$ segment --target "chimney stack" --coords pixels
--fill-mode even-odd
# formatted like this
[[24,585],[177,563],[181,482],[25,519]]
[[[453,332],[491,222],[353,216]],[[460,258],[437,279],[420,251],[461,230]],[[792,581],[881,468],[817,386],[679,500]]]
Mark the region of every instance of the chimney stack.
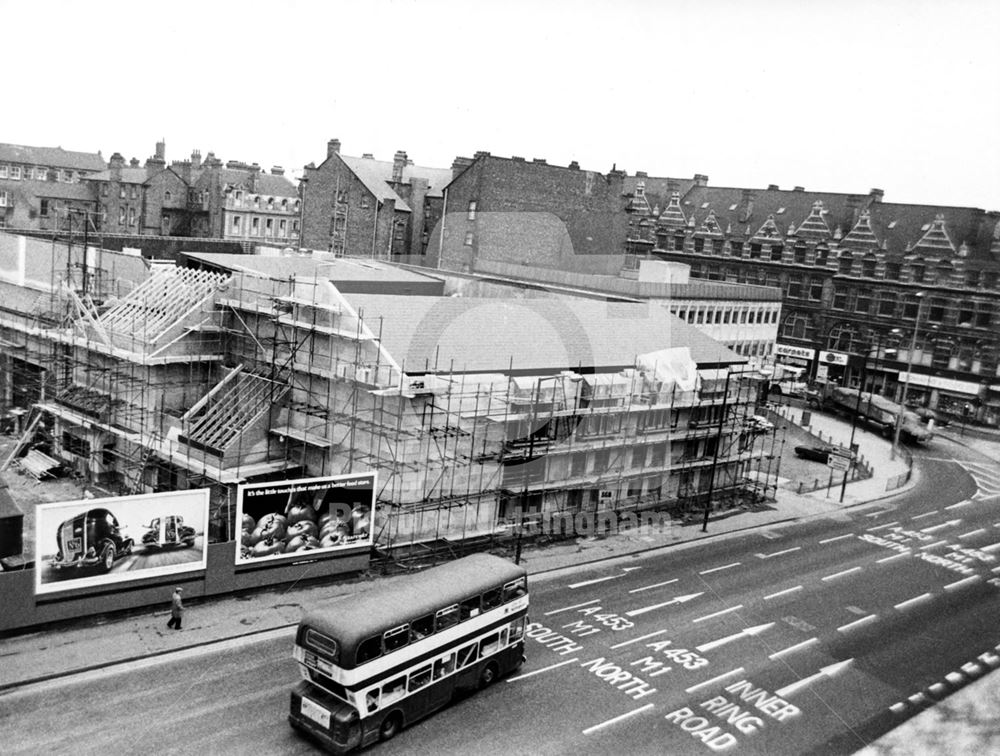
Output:
[[119,152],[114,152],[109,161],[109,168],[112,180],[120,181],[122,169],[125,163],[124,157]]
[[402,183],[403,177],[403,170],[407,163],[407,153],[401,150],[397,150],[394,156],[393,164],[392,181],[396,183]]
[[463,171],[474,162],[473,159],[465,157],[457,156],[453,161],[451,168],[453,178]]
[[129,163],[130,167],[138,167],[140,166],[140,162],[138,159],[134,157],[130,159]]
[[884,190],[877,188],[872,188],[869,193],[869,195],[872,199],[872,202],[875,203],[881,202],[884,196]]
[[702,174],[695,174],[693,178],[696,186],[700,187],[704,187],[708,185],[709,176]]
[[578,161],[573,160],[569,163],[568,168],[571,170],[579,170],[580,168]]
[[200,168],[201,164],[201,153],[199,149],[194,149],[191,154],[191,160],[192,166],[196,169]]
[[161,140],[156,143],[155,158],[159,161],[165,161],[165,140]]
[[283,176],[285,172],[283,167],[275,165],[271,169],[271,175],[278,176]]
[[779,191],[780,189],[779,185],[775,184],[769,184],[767,188],[768,191]]
[[335,138],[328,141],[327,150],[327,158],[331,157],[335,154],[339,154],[341,146],[341,141]]

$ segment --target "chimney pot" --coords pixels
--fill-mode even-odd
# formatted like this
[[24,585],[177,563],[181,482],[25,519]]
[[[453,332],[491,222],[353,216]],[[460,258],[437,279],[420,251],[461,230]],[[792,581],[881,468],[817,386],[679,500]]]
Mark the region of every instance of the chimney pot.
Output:
[[271,169],[271,174],[277,176],[283,176],[285,171],[284,171],[283,167],[275,165]]
[[568,168],[572,170],[579,170],[580,167],[578,162],[574,160],[570,162]]
[[547,164],[547,163],[546,159],[542,158],[533,158],[532,162],[538,164]]
[[770,191],[779,191],[780,187],[776,184],[769,184],[767,188],[769,192]]
[[648,176],[647,172],[643,171],[636,171],[635,176],[637,178],[644,178],[642,179],[648,178]]
[[525,162],[525,158],[520,156],[513,156],[512,155],[511,160],[515,162]]
[[328,141],[327,150],[327,156],[330,157],[335,154],[339,154],[341,146],[341,141],[335,138]]
[[803,186],[795,186],[793,190],[793,191],[800,192],[804,192],[805,190]]

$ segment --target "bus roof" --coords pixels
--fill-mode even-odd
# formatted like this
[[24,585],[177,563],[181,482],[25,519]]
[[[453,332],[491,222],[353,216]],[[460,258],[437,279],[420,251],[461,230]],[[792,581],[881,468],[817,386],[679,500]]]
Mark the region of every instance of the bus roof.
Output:
[[460,601],[526,575],[526,570],[505,559],[488,554],[474,554],[454,561],[393,580],[391,584],[345,598],[327,609],[307,612],[301,622],[332,637],[344,648],[352,648],[361,641]]

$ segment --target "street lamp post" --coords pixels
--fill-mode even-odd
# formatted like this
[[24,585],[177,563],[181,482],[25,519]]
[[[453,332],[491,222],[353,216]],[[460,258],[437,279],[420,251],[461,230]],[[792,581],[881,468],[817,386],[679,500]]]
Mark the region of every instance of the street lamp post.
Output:
[[921,291],[916,293],[918,304],[908,356],[906,377],[899,403],[899,409],[896,419],[893,441],[889,458],[894,461],[898,449],[907,393],[910,381],[920,321],[922,306],[926,292]]

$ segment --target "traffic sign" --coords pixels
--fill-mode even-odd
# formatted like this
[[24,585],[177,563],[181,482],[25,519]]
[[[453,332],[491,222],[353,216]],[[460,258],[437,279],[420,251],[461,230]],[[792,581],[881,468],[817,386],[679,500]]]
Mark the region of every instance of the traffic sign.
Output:
[[851,462],[851,456],[848,454],[843,454],[838,451],[831,451],[828,455],[827,462],[827,466],[834,470],[846,471],[849,467]]

